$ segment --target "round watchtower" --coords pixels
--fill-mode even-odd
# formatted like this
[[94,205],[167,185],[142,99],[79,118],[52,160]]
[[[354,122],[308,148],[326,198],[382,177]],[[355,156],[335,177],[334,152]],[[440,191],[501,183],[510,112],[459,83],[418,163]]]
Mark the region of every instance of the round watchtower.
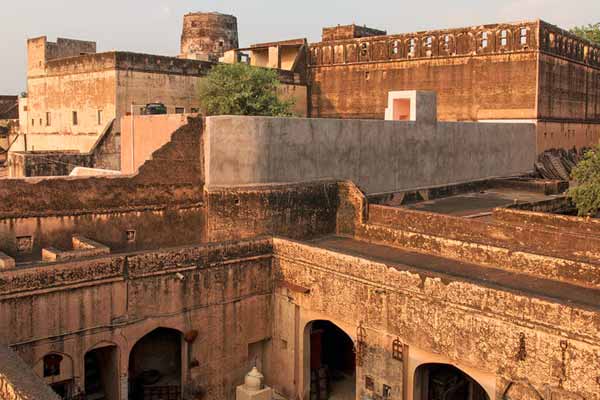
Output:
[[212,12],[208,13],[198,12],[184,15],[183,27],[181,39],[181,56],[185,58],[216,61],[223,56],[226,51],[239,47],[238,42],[237,19],[235,16]]

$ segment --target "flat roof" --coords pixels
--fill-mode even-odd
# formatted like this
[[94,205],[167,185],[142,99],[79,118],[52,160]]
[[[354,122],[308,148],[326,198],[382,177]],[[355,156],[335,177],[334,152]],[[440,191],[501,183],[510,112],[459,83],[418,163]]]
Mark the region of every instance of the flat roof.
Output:
[[424,211],[442,214],[474,218],[484,217],[490,214],[494,208],[501,207],[505,207],[517,203],[529,203],[542,201],[562,197],[561,195],[545,195],[544,193],[517,189],[498,187],[488,188],[478,192],[473,192],[463,193],[451,196],[422,201],[401,206],[415,210]]
[[344,237],[331,236],[314,240],[309,243],[320,248],[381,263],[402,271],[407,271],[434,278],[439,278],[445,281],[464,281],[499,290],[504,290],[541,298],[590,309],[595,311],[600,310],[600,290],[514,272],[455,260],[422,253],[413,252],[389,246],[381,245]]

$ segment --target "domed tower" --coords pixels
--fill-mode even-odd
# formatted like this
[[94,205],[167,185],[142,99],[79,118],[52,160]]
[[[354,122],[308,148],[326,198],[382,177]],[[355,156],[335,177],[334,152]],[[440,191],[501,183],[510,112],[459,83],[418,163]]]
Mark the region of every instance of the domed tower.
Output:
[[181,57],[185,58],[216,61],[223,56],[226,51],[239,47],[238,42],[237,20],[236,16],[223,14],[215,12],[207,13],[197,12],[184,15],[183,29],[181,39]]

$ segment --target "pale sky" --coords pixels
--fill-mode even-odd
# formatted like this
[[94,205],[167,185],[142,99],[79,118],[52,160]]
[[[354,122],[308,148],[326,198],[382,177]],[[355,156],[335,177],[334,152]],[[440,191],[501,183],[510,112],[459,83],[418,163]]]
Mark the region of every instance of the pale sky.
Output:
[[59,37],[97,41],[99,51],[120,50],[172,56],[178,55],[182,18],[185,13],[193,11],[216,11],[237,15],[241,47],[252,43],[306,37],[311,42],[319,41],[322,27],[353,23],[386,30],[391,34],[431,29],[457,27],[540,18],[564,28],[600,21],[600,0],[506,0],[502,1],[462,0],[443,1],[437,0],[300,0],[296,2],[284,0],[34,0],[0,0],[0,94],[17,94],[25,90],[26,38],[46,35],[52,41]]

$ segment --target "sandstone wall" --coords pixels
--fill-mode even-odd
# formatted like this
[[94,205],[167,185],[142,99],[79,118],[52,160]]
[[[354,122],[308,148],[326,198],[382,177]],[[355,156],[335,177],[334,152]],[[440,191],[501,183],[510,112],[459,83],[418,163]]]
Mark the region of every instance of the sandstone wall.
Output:
[[460,217],[378,205],[368,205],[368,223],[375,225],[413,232],[469,242],[509,248],[555,257],[562,257],[587,263],[596,263],[600,261],[600,238],[586,235],[582,229],[568,231],[564,229],[548,229],[542,225],[533,226],[528,223],[531,213],[518,213],[518,218],[513,218],[514,224],[502,224],[502,216],[506,215],[510,216],[514,212],[500,208],[494,211],[494,219],[490,221],[466,220]]
[[[199,243],[205,234],[203,171],[200,141],[202,133],[202,122],[198,119],[191,119],[188,124],[175,131],[171,137],[171,141],[155,151],[151,160],[144,164],[137,175],[128,176],[77,177],[9,179],[0,180],[0,250],[22,261],[39,259],[41,248],[49,246],[67,249],[73,234],[80,234],[108,245],[115,250],[130,250],[195,243]],[[29,252],[19,253],[18,247],[19,237],[31,244]],[[135,241],[127,241],[127,231],[135,231]]]
[[544,120],[536,122],[537,130],[537,148],[539,153],[549,149],[571,149],[574,147],[578,149],[595,146],[600,143],[600,121],[597,117],[595,122],[590,122],[586,123],[580,122],[567,122],[566,120],[554,122],[551,120]]
[[[270,333],[270,320],[263,317],[270,314],[272,289],[270,275],[271,244],[267,239],[227,245],[181,248],[138,254],[126,254],[86,261],[3,272],[0,281],[0,343],[11,345],[38,375],[42,375],[41,358],[51,352],[63,355],[61,376],[45,378],[48,383],[74,378],[77,386],[83,388],[84,356],[88,350],[116,345],[118,357],[115,364],[108,367],[117,369],[120,382],[120,398],[127,399],[127,387],[129,355],[136,342],[146,334],[159,327],[175,329],[183,334],[196,331],[197,336],[191,341],[182,341],[181,365],[184,390],[200,390],[210,399],[231,399],[236,386],[242,382],[251,362],[248,355],[250,344],[268,340]],[[50,314],[61,318],[48,318]]]
[[336,233],[336,214],[339,202],[338,183],[333,181],[324,181],[299,184],[213,189],[207,190],[207,241],[216,241],[233,240],[267,234],[302,239]]
[[[537,400],[541,398],[580,399],[599,399],[597,371],[600,331],[595,311],[474,284],[430,277],[383,264],[283,240],[275,240],[274,274],[288,285],[277,288],[275,310],[281,310],[274,334],[274,360],[295,360],[295,364],[271,374],[272,384],[288,396],[306,396],[310,382],[307,378],[308,356],[305,326],[315,319],[331,320],[356,341],[359,323],[365,330],[363,365],[356,370],[357,397],[374,394],[364,387],[365,375],[374,379],[377,394],[381,395],[381,386],[386,384],[392,387],[392,399],[412,399],[414,369],[425,362],[442,362],[455,365],[478,380],[488,392],[492,400],[499,399]],[[392,341],[397,338],[408,347],[401,362],[391,357]],[[521,332],[524,336],[527,356],[518,359]],[[307,288],[308,292],[291,291],[289,285]],[[285,348],[275,346],[276,342],[288,344]]]
[[388,92],[402,90],[424,90],[438,92],[438,116],[440,120],[461,121],[496,119],[534,119],[536,115],[536,92],[537,56],[535,50],[538,44],[538,27],[536,21],[517,24],[501,24],[446,30],[427,31],[409,34],[369,37],[357,39],[326,41],[311,45],[310,80],[312,86],[311,113],[312,117],[383,119],[386,106]]
[[528,124],[447,123],[380,121],[222,116],[207,118],[205,150],[208,186],[296,182],[326,178],[351,180],[369,194],[456,183],[493,177],[521,174],[531,170],[535,159],[535,125]]
[[29,366],[25,363],[12,351],[4,346],[0,346],[0,397],[4,400],[59,400],[60,398],[37,376],[32,372]]
[[93,160],[90,154],[83,154],[76,152],[54,152],[47,151],[43,152],[10,152],[8,156],[8,177],[15,178],[20,178],[42,176],[67,176],[76,166],[89,167],[93,167]]

